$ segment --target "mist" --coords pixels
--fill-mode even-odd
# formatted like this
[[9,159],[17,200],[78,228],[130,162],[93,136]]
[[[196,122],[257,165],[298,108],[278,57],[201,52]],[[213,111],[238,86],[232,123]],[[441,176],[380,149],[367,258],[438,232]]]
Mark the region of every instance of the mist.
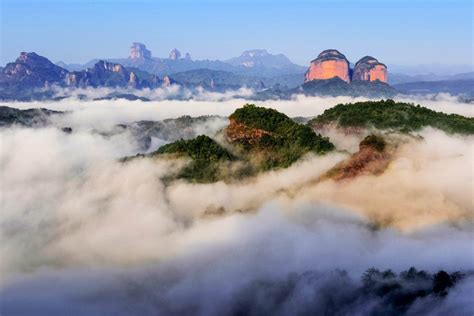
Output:
[[[120,315],[140,314],[187,315],[258,314],[264,312],[280,315],[328,311],[331,302],[339,302],[341,314],[363,314],[385,302],[362,291],[360,277],[368,268],[391,269],[398,274],[412,266],[435,274],[438,270],[466,272],[466,277],[445,297],[425,296],[408,307],[407,313],[442,314],[447,311],[471,314],[474,309],[469,297],[474,287],[473,277],[468,272],[474,269],[474,255],[472,250],[474,205],[473,160],[474,136],[451,135],[430,127],[418,132],[419,137],[403,138],[388,169],[380,176],[364,175],[348,181],[321,181],[322,175],[357,149],[360,139],[331,132],[331,141],[348,152],[337,152],[322,156],[308,155],[287,169],[265,173],[249,179],[231,183],[193,184],[180,180],[168,183],[161,180],[186,164],[186,160],[136,159],[126,163],[119,162],[119,158],[135,155],[138,150],[129,132],[107,135],[96,132],[141,120],[160,120],[182,116],[217,115],[222,116],[191,128],[213,137],[228,121],[224,118],[248,101],[225,95],[214,95],[198,100],[168,100],[147,102],[118,100],[82,101],[73,97],[54,102],[7,103],[3,105],[25,108],[41,107],[70,112],[53,118],[50,126],[39,128],[9,127],[0,130],[1,253],[0,274],[1,311],[5,314],[38,314],[60,315],[66,312],[95,315],[111,314]],[[290,116],[314,117],[336,104],[363,100],[350,98],[296,97],[285,101],[257,101],[257,105],[275,108]],[[449,96],[441,95],[425,100],[410,100],[438,111],[473,116],[472,105],[461,103]],[[287,293],[279,304],[268,300],[268,287]],[[71,135],[60,131],[64,126],[73,127]]]

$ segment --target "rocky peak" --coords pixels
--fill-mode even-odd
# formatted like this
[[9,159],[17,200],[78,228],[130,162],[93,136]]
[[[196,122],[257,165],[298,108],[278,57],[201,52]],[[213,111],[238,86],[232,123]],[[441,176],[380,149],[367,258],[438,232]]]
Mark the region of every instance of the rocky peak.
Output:
[[243,66],[247,68],[259,67],[282,68],[291,68],[295,66],[286,56],[282,54],[278,54],[274,55],[263,49],[245,50],[239,57],[235,57],[228,60],[227,62],[235,66]]
[[188,60],[192,60],[190,53],[186,53],[185,55],[185,59]]
[[128,73],[124,67],[120,64],[113,63],[101,60],[94,65],[94,70],[98,72],[103,72],[108,71],[118,73],[127,77]]
[[348,61],[347,60],[346,56],[337,50],[335,49],[329,49],[322,51],[314,61],[336,60],[340,60],[340,59],[344,60]]
[[67,70],[56,65],[47,59],[33,52],[28,53],[22,52],[15,62],[8,63],[2,71],[0,81],[6,83],[8,82],[14,84],[20,83],[24,86],[35,87],[46,87],[51,84],[56,84],[61,82],[66,76],[68,72]]
[[179,50],[175,48],[170,52],[169,57],[169,59],[173,60],[177,60],[181,58],[181,54]]
[[317,58],[311,61],[310,66],[307,71],[305,75],[305,82],[316,80],[323,80],[338,77],[346,82],[350,82],[349,69],[349,62],[345,56],[337,50],[333,49],[328,49],[320,53]]
[[167,87],[171,86],[171,80],[169,76],[167,75],[166,74],[163,78],[162,87]]
[[251,50],[248,50],[244,51],[241,55],[241,57],[263,57],[268,56],[270,55],[267,50],[263,49],[255,49]]
[[147,49],[145,45],[141,43],[137,42],[134,42],[130,48],[130,52],[129,57],[131,59],[151,59],[151,51]]
[[371,56],[365,56],[358,61],[355,65],[352,77],[353,82],[357,80],[364,81],[374,81],[378,80],[382,82],[387,82],[387,74],[388,76],[387,68],[385,64],[381,63],[375,58]]
[[99,87],[103,86],[110,87],[125,87],[127,86],[135,88],[140,88],[147,87],[151,88],[156,87],[159,83],[158,78],[154,75],[152,75],[134,68],[127,69],[120,64],[100,60],[93,67],[86,70],[73,72],[68,74],[65,81],[66,85],[84,87]]

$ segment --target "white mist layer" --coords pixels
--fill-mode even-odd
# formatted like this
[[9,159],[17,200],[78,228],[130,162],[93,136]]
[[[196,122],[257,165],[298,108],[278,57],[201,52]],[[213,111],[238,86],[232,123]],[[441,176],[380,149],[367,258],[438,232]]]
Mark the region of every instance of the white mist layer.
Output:
[[[188,114],[193,116],[215,114],[226,116],[245,102],[241,100],[215,101],[165,101],[144,103],[139,101],[102,101],[86,102],[65,100],[52,103],[14,103],[21,108],[41,107],[74,111],[53,123],[58,126],[73,126],[73,134],[66,134],[55,128],[28,129],[14,128],[0,130],[0,164],[1,286],[7,299],[21,301],[22,295],[47,302],[60,301],[72,303],[102,292],[111,308],[99,307],[98,312],[123,310],[124,306],[117,302],[131,300],[127,295],[129,288],[141,291],[174,310],[179,310],[178,304],[201,305],[200,314],[220,314],[228,301],[251,280],[262,278],[274,279],[311,270],[327,272],[343,268],[355,277],[371,266],[399,271],[413,266],[430,271],[474,269],[473,238],[473,159],[474,137],[452,136],[431,128],[421,131],[422,140],[411,140],[400,147],[388,169],[381,176],[364,176],[344,182],[316,181],[319,177],[348,155],[335,153],[320,157],[309,155],[288,169],[269,173],[238,183],[190,184],[180,180],[166,186],[160,178],[182,167],[184,161],[154,161],[141,158],[122,165],[117,158],[135,154],[136,150],[128,134],[106,137],[90,132],[93,128],[102,128],[143,119],[156,120]],[[257,104],[276,108],[291,116],[314,116],[336,103],[351,102],[349,98],[300,98],[290,101],[265,101]],[[445,106],[462,113],[467,111],[470,105],[433,101],[430,107],[440,110]],[[64,290],[41,294],[41,289],[56,281]],[[453,299],[459,301],[472,286],[472,280],[462,286],[467,289]],[[217,121],[216,126],[196,126],[203,130],[214,130],[223,122]],[[151,307],[142,314],[152,314],[158,310]],[[382,224],[382,229],[373,230],[373,224]],[[146,303],[136,308],[148,308]]]
[[[203,92],[202,98],[187,100],[164,100],[145,102],[141,101],[115,100],[82,101],[75,98],[69,98],[53,102],[36,101],[32,102],[4,102],[0,105],[11,106],[22,109],[36,108],[40,107],[62,111],[74,111],[69,115],[60,119],[59,123],[68,126],[93,126],[97,128],[141,120],[161,120],[169,118],[175,118],[185,115],[195,116],[208,115],[228,116],[238,108],[247,103],[254,103],[264,107],[273,108],[292,117],[302,116],[307,117],[313,117],[338,104],[365,101],[369,99],[360,97],[356,98],[342,96],[338,97],[308,97],[299,95],[290,100],[277,100],[255,101],[233,98],[239,95],[238,92],[231,91],[226,94]],[[474,107],[470,104],[459,102],[456,97],[445,94],[439,94],[428,98],[416,97],[409,98],[403,95],[394,99],[398,101],[409,102],[422,105],[436,111],[441,111],[449,114],[453,113],[470,117],[474,116]],[[98,89],[90,89],[92,93],[96,93]]]

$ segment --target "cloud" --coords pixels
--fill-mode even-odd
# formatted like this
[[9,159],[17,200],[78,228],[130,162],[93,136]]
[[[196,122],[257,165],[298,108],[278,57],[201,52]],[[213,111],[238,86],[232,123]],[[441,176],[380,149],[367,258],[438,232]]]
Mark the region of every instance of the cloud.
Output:
[[[432,272],[442,269],[451,271],[474,269],[472,253],[473,201],[472,151],[474,138],[451,135],[430,128],[420,131],[421,139],[406,140],[398,147],[392,163],[382,176],[369,175],[342,182],[318,181],[319,177],[349,154],[336,152],[322,157],[309,155],[288,169],[266,173],[254,178],[234,183],[192,184],[181,181],[166,183],[161,179],[180,168],[186,161],[138,159],[125,164],[118,162],[117,158],[136,154],[137,148],[128,132],[106,137],[94,131],[140,120],[159,120],[184,114],[199,115],[217,114],[225,116],[243,104],[243,100],[217,101],[83,101],[70,99],[49,103],[13,103],[20,108],[42,107],[72,111],[63,117],[54,119],[53,126],[35,129],[14,127],[0,130],[0,193],[1,260],[0,271],[1,310],[13,313],[29,305],[32,309],[23,311],[27,315],[39,310],[52,315],[64,313],[66,307],[81,314],[170,314],[224,314],[241,299],[241,295],[252,283],[264,280],[276,285],[293,273],[301,275],[314,270],[317,276],[307,287],[298,288],[286,306],[306,306],[309,293],[320,299],[330,284],[346,284],[349,292],[338,291],[337,300],[347,299],[360,285],[359,277],[367,268],[392,269],[399,272],[412,266]],[[336,103],[352,101],[348,98],[311,98],[301,97],[286,101],[268,101],[258,104],[277,108],[291,116],[313,116]],[[439,306],[438,311],[447,310],[462,301],[472,287],[472,279],[468,279],[441,301],[437,300],[427,306]],[[223,124],[219,121],[191,127],[198,132],[215,133]],[[73,126],[72,134],[65,134],[55,127]],[[435,101],[429,107],[440,108],[452,101]],[[346,269],[349,279],[340,278],[335,269]],[[453,102],[451,109],[463,111],[467,105]],[[348,149],[354,150],[355,139],[345,144]],[[364,299],[357,310],[374,301]],[[61,291],[47,290],[53,282]],[[423,308],[421,303],[413,305],[413,311]],[[333,138],[343,144],[344,140],[334,133]],[[314,300],[322,308],[326,302]]]

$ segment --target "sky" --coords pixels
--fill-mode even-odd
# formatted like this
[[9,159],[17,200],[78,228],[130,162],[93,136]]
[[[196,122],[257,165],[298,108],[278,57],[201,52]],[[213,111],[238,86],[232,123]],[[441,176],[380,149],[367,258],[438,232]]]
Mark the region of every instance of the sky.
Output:
[[178,48],[182,53],[189,52],[194,59],[227,59],[241,54],[245,49],[265,48],[271,53],[284,53],[295,63],[306,65],[321,51],[328,48],[337,48],[353,62],[366,55],[374,56],[386,64],[407,65],[432,64],[457,65],[473,65],[473,0],[439,1],[408,0],[318,1],[296,0],[292,1],[272,0],[177,0],[171,1],[133,0],[1,0],[1,42],[0,61],[2,65],[17,58],[21,51],[34,52],[47,57],[55,62],[84,63],[94,58],[114,58],[127,57],[131,43],[137,41],[145,43],[155,57],[166,57],[171,49]]

